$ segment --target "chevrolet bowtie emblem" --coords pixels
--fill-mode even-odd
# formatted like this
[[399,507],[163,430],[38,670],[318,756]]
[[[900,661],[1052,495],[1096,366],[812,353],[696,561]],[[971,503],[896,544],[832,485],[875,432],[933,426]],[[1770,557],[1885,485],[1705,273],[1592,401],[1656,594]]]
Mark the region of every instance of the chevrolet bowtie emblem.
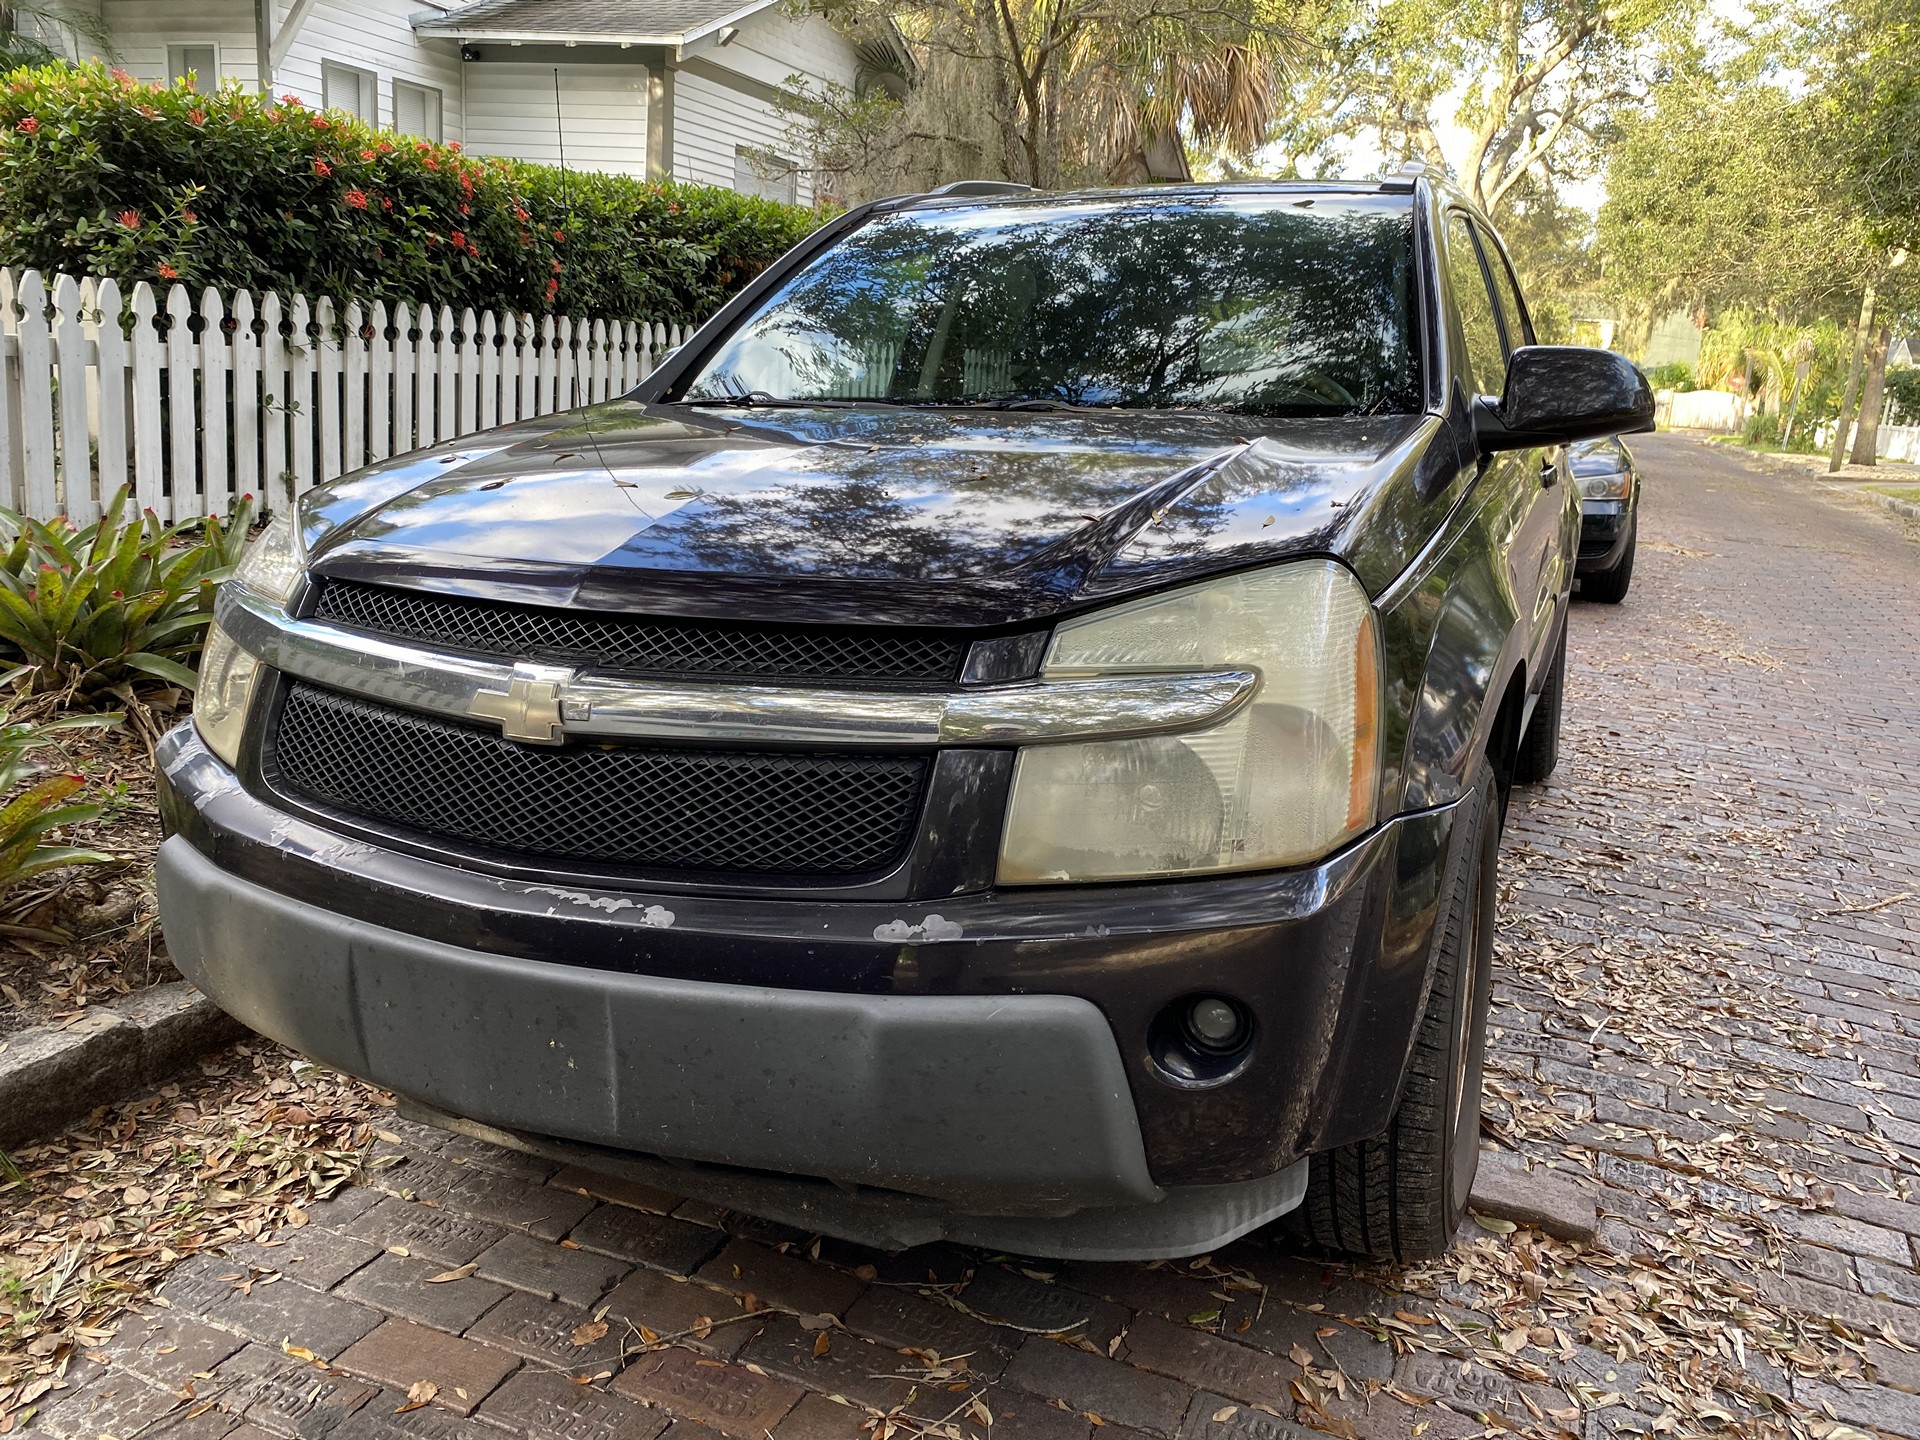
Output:
[[497,721],[505,738],[537,744],[558,745],[564,741],[563,723],[566,686],[574,671],[565,667],[522,663],[515,665],[506,692],[483,690],[474,695],[468,712],[475,717]]

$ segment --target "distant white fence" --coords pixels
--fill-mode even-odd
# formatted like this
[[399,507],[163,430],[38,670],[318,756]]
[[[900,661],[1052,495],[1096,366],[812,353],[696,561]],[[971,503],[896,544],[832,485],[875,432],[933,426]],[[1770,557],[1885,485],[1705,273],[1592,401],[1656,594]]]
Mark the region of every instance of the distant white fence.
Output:
[[[1882,423],[1878,428],[1876,436],[1876,452],[1878,458],[1920,464],[1920,426],[1907,426]],[[1832,445],[1833,433],[1833,421],[1820,424],[1815,434],[1816,447],[1824,450]],[[1847,449],[1849,455],[1857,432],[1857,422],[1849,427]]]
[[1703,390],[1680,392],[1662,390],[1656,398],[1656,422],[1664,429],[1697,429],[1723,433],[1738,431],[1744,425],[1749,407],[1746,399],[1730,392]]
[[196,301],[177,283],[159,292],[143,281],[127,294],[112,280],[0,270],[0,504],[42,519],[63,512],[84,526],[121,484],[131,484],[137,502],[170,522],[224,511],[239,494],[254,493],[276,508],[315,484],[372,462],[504,423],[615,398],[650,373],[664,352],[684,339],[679,325],[453,311],[445,306],[349,302],[338,311],[331,300],[206,290]]

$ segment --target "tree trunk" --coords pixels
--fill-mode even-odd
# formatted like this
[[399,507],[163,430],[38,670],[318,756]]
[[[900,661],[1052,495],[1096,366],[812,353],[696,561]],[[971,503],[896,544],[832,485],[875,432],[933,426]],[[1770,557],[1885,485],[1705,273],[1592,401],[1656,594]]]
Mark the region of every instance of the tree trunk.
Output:
[[1867,282],[1863,295],[1860,317],[1852,347],[1851,361],[1829,456],[1829,474],[1838,471],[1842,466],[1846,451],[1848,432],[1860,386],[1866,344],[1873,330],[1877,300],[1877,277]]
[[1885,398],[1885,382],[1890,333],[1887,327],[1881,326],[1875,334],[1867,353],[1865,379],[1859,407],[1859,421],[1850,458],[1851,463],[1871,467],[1877,463],[1877,434]]

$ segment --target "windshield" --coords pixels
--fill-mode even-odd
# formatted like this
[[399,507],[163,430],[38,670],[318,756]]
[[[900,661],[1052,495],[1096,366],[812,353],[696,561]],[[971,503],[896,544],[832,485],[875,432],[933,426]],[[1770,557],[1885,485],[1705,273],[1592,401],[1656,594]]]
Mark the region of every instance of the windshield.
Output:
[[1421,408],[1412,337],[1412,219],[1406,197],[1327,197],[1269,192],[1209,197],[1100,200],[917,211],[874,220],[811,261],[727,340],[683,394],[690,400],[1199,409],[1268,416],[1411,412]]

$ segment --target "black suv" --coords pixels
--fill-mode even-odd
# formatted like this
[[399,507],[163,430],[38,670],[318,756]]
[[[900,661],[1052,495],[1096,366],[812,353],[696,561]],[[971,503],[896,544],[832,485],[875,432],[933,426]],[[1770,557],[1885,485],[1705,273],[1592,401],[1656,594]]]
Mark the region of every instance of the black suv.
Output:
[[315,490],[260,537],[221,597],[192,721],[166,737],[161,900],[173,958],[202,989],[258,1031],[393,1090],[438,1124],[891,1250],[944,1236],[1023,1253],[1094,1257],[1196,1254],[1281,1216],[1346,1252],[1410,1260],[1448,1245],[1474,1174],[1498,843],[1506,790],[1553,767],[1580,498],[1558,446],[1649,424],[1653,399],[1630,365],[1605,351],[1538,347],[1498,239],[1457,193],[1414,175],[1381,183],[1205,186],[1055,196],[976,184],[860,208],[833,221],[755,281],[631,395],[398,458]]

